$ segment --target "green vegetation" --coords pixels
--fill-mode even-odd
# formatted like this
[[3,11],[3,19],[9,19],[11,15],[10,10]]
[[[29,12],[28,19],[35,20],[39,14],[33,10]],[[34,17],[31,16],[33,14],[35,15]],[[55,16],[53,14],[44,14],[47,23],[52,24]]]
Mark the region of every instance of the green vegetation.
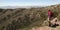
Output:
[[0,30],[31,30],[32,27],[36,27],[39,26],[37,27],[44,26],[42,24],[47,18],[47,12],[49,8],[54,14],[54,18],[57,17],[60,19],[60,15],[59,17],[60,11],[60,5],[56,5],[58,6],[52,6],[39,8],[34,8],[28,9],[24,8],[12,9],[0,9]]

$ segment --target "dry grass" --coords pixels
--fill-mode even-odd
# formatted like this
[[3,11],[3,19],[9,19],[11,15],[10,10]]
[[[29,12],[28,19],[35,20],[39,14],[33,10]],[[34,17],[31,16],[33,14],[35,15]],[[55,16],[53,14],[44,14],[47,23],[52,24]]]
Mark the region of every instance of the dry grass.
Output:
[[38,26],[42,26],[43,21],[47,19],[47,13],[48,9],[52,10],[54,13],[54,17],[58,17],[60,19],[58,14],[60,13],[60,5],[56,5],[58,6],[52,6],[39,8],[34,8],[28,9],[24,8],[12,9],[0,9],[0,30],[17,30],[21,29],[22,30],[22,28],[26,28],[29,29],[26,27],[30,27],[28,28]]

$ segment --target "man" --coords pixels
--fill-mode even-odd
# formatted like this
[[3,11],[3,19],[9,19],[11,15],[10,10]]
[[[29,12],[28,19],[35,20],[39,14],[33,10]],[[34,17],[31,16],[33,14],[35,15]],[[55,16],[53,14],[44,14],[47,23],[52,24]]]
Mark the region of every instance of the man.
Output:
[[48,10],[48,17],[50,21],[53,15],[52,11],[50,10]]
[[50,10],[48,10],[48,14],[49,22],[49,26],[51,26],[51,22],[50,22],[53,15],[52,11]]

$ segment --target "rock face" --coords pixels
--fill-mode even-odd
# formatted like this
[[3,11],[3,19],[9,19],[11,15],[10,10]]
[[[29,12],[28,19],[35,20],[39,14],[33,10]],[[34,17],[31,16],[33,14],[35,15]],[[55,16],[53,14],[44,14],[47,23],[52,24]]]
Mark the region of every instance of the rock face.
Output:
[[43,27],[40,27],[32,28],[32,30],[60,30],[60,20],[59,22],[58,18],[55,18],[50,22],[53,23],[54,23],[56,19],[58,21],[55,23],[59,25],[55,27],[51,27],[47,26],[48,24],[47,25],[47,20],[43,22],[46,23]]

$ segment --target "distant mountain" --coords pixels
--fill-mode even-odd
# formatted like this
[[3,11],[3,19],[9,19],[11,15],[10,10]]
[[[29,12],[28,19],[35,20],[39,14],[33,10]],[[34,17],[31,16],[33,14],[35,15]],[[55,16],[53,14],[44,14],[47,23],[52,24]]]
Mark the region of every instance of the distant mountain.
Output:
[[0,8],[6,9],[10,9],[21,8],[31,8],[42,7],[46,7],[44,6],[0,6]]
[[24,8],[26,7],[16,6],[0,6],[0,8],[9,9],[10,9],[13,8],[11,9],[18,8]]

